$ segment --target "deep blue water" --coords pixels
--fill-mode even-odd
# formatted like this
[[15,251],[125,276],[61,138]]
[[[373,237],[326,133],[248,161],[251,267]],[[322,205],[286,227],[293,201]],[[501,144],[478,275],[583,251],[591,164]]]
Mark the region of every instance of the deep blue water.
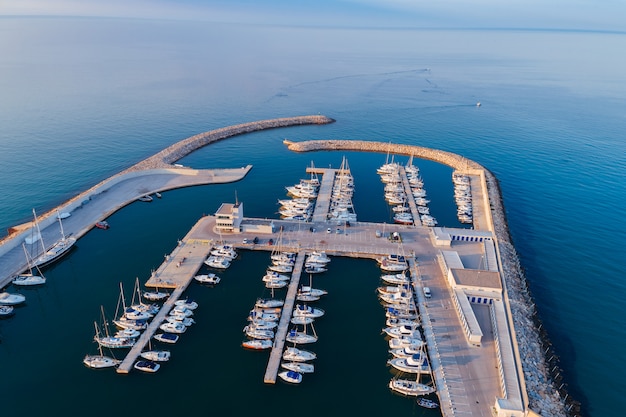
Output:
[[[28,292],[28,303],[13,319],[0,322],[0,387],[12,412],[25,415],[59,414],[68,409],[99,415],[103,397],[113,401],[121,394],[156,400],[146,411],[174,410],[239,415],[254,409],[250,404],[267,402],[274,407],[303,408],[311,415],[382,414],[387,410],[421,415],[411,402],[387,393],[384,340],[369,327],[350,329],[351,314],[365,321],[383,321],[374,296],[376,269],[368,262],[336,260],[324,285],[336,293],[326,301],[329,315],[319,326],[319,352],[319,371],[301,387],[266,387],[262,383],[264,360],[238,348],[247,306],[263,291],[260,280],[266,260],[263,254],[245,253],[246,263],[236,262],[223,285],[212,290],[191,287],[192,295],[202,301],[199,323],[174,350],[177,360],[154,376],[90,372],[79,361],[91,349],[92,321],[97,320],[100,304],[113,313],[119,280],[130,286],[137,275],[143,281],[203,213],[210,213],[237,194],[249,216],[274,217],[285,186],[298,180],[312,160],[317,166],[339,166],[343,153],[292,154],[283,148],[282,139],[356,139],[413,144],[452,151],[482,163],[499,177],[511,231],[544,323],[558,352],[569,389],[590,416],[615,415],[626,406],[623,381],[625,330],[622,321],[626,268],[621,251],[626,238],[623,183],[626,176],[626,103],[626,56],[626,36],[617,34],[559,32],[382,30],[294,28],[128,20],[0,18],[0,230],[29,219],[31,209],[45,210],[176,141],[217,127],[268,118],[319,113],[335,118],[337,123],[260,132],[220,142],[186,157],[181,163],[199,168],[255,165],[244,182],[171,191],[153,205],[132,204],[111,217],[112,230],[89,232],[67,260],[51,268],[45,288]],[[384,162],[385,155],[346,153],[356,179],[355,207],[360,220],[387,221],[389,215],[374,168]],[[434,215],[446,226],[455,226],[449,168],[419,160]],[[337,353],[349,347],[337,341],[355,332],[362,335],[368,347],[348,364]],[[33,402],[30,388],[35,380],[46,390],[42,402]],[[346,273],[363,275],[363,286],[346,285],[342,278]],[[358,385],[344,391],[338,384],[338,375],[344,375]],[[172,404],[159,400],[157,389],[171,388]],[[344,320],[345,334],[334,324]],[[42,352],[50,363],[42,367]]]

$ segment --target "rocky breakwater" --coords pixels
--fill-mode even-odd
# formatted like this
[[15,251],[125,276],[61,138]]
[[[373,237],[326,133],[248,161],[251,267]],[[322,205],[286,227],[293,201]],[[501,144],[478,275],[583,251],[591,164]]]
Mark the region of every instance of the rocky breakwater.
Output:
[[170,168],[172,164],[194,151],[211,143],[228,138],[239,135],[263,130],[301,125],[322,124],[332,123],[336,120],[320,115],[312,115],[308,116],[297,116],[293,117],[264,120],[229,126],[213,130],[198,134],[178,142],[164,149],[158,153],[136,164],[126,171],[162,168]]
[[377,142],[338,140],[324,140],[297,142],[284,140],[289,149],[296,152],[324,150],[343,150],[401,154],[430,160],[450,166],[458,170],[481,170],[484,176],[491,210],[492,231],[496,237],[502,265],[502,273],[508,297],[511,315],[514,325],[516,343],[524,375],[524,380],[528,396],[528,407],[544,417],[574,415],[578,413],[579,405],[568,396],[559,373],[558,364],[554,362],[556,357],[550,350],[547,336],[541,333],[535,305],[527,286],[526,279],[510,235],[498,182],[493,174],[479,164],[454,153],[417,146]]

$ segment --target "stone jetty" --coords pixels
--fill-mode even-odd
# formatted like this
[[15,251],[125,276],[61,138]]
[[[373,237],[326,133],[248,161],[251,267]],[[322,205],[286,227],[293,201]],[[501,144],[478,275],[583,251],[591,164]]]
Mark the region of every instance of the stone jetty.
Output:
[[510,236],[498,181],[491,172],[479,164],[460,155],[445,151],[418,146],[354,140],[321,140],[297,142],[285,140],[285,145],[294,152],[304,152],[322,150],[361,151],[405,155],[433,161],[447,165],[461,172],[479,173],[485,182],[489,203],[486,207],[491,207],[490,228],[496,237],[498,251],[502,267],[503,287],[507,295],[511,326],[518,361],[522,366],[523,382],[523,391],[527,393],[526,401],[530,408],[544,417],[574,415],[578,414],[579,404],[570,398],[559,378],[558,365],[552,362],[554,356],[546,350],[547,340],[540,337],[540,331],[533,299],[528,289],[525,276]]

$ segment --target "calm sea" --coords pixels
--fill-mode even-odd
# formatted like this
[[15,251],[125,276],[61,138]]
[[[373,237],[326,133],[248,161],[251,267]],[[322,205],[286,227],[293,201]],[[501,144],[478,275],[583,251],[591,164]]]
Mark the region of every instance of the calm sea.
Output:
[[[136,20],[0,18],[0,229],[28,220],[33,207],[41,212],[176,141],[217,127],[268,118],[320,113],[337,119],[335,124],[261,132],[220,142],[186,157],[181,163],[199,168],[255,166],[244,182],[171,191],[150,205],[134,203],[110,217],[111,230],[90,232],[67,259],[49,269],[46,287],[25,292],[29,301],[12,319],[0,322],[0,397],[7,415],[58,415],[72,411],[95,416],[138,413],[228,415],[294,413],[301,415],[427,415],[411,401],[389,394],[386,344],[379,331],[385,322],[374,293],[379,274],[373,262],[334,259],[329,273],[314,283],[331,291],[321,305],[328,314],[318,322],[317,369],[300,387],[262,383],[267,354],[244,352],[239,346],[248,308],[265,292],[260,279],[268,262],[268,254],[244,252],[215,289],[192,286],[189,294],[200,302],[195,324],[172,349],[173,358],[156,376],[88,371],[81,363],[84,354],[95,351],[92,328],[102,306],[113,315],[121,281],[129,293],[136,276],[143,282],[201,215],[214,212],[222,201],[244,200],[248,216],[274,217],[285,188],[304,176],[306,165],[338,166],[345,155],[356,177],[355,207],[361,221],[390,221],[375,168],[383,163],[386,155],[324,152],[294,155],[283,148],[282,139],[357,139],[421,145],[463,154],[492,170],[501,182],[510,227],[541,316],[558,352],[569,389],[590,416],[616,415],[626,407],[623,395],[626,331],[622,322],[626,269],[621,252],[626,238],[623,183],[626,176],[626,55],[626,34],[580,32],[372,30],[247,26]],[[457,226],[448,167],[418,160],[431,201],[431,211],[444,226]]]

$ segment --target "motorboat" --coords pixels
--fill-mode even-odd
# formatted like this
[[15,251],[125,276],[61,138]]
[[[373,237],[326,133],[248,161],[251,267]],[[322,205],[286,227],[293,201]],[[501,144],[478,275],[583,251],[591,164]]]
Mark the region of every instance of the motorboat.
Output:
[[257,307],[256,304],[253,310],[263,313],[276,314],[280,314],[282,311],[282,307]]
[[169,314],[173,316],[180,316],[189,317],[193,315],[193,311],[184,306],[178,305],[176,305],[170,312]]
[[318,318],[323,316],[325,312],[322,309],[316,308],[301,304],[297,304],[294,309],[293,316],[296,317],[301,316],[314,318]]
[[269,340],[274,338],[274,331],[272,330],[261,330],[257,329],[252,326],[246,326],[244,329],[245,334],[249,337],[255,339],[265,339]]
[[289,264],[290,265],[284,264],[273,264],[267,268],[270,270],[279,273],[283,274],[284,273],[291,273],[293,270],[293,265]]
[[231,261],[237,258],[237,254],[235,250],[231,246],[227,245],[219,245],[209,252],[212,256],[221,257],[228,260],[229,261]]
[[1,294],[0,292],[0,305],[6,305],[11,306],[20,304],[24,302],[25,302],[26,297],[23,295],[15,293],[2,292]]
[[186,299],[182,300],[178,300],[174,303],[176,306],[180,306],[190,310],[194,310],[198,307],[198,303],[190,299]]
[[260,320],[271,321],[276,321],[280,318],[280,314],[272,313],[265,313],[254,310],[251,310],[248,317],[248,321]]
[[114,337],[121,338],[135,338],[139,337],[141,333],[140,331],[128,328],[126,328],[116,332]]
[[313,373],[314,371],[314,365],[312,364],[300,362],[281,362],[281,367],[285,369],[286,369],[300,373]]
[[404,271],[408,269],[408,265],[405,260],[404,262],[389,260],[391,259],[383,259],[379,265],[382,271],[389,272],[399,272]]
[[290,322],[293,324],[301,325],[305,325],[313,323],[314,319],[315,318],[303,316],[295,316],[291,318]]
[[0,305],[0,319],[10,317],[14,315],[14,308],[13,306],[5,305]]
[[197,275],[193,278],[197,281],[203,284],[216,285],[221,281],[220,277],[213,273],[208,273],[210,274],[205,274]]
[[106,230],[110,228],[110,226],[108,222],[106,221],[99,221],[95,223],[95,227],[101,229]]
[[255,307],[262,308],[272,308],[281,307],[285,304],[283,300],[273,299],[257,299],[256,304],[255,302]]
[[310,286],[301,286],[299,290],[299,294],[307,294],[320,297],[321,296],[329,294],[326,290],[313,288]]
[[178,316],[174,315],[175,316],[168,316],[166,319],[167,322],[175,324],[177,323],[181,323],[182,324],[186,327],[188,327],[195,323],[195,320],[189,317]]
[[271,348],[273,344],[272,340],[266,339],[252,339],[254,340],[249,340],[242,342],[242,346],[247,349],[258,350],[263,350]]
[[17,276],[12,280],[12,284],[18,286],[33,286],[42,285],[46,283],[46,278],[42,276],[36,275],[31,274],[33,273],[24,273]]
[[392,356],[399,358],[400,357],[404,357],[404,358],[412,356],[412,355],[421,353],[423,351],[423,347],[425,343],[420,344],[422,345],[415,345],[417,344],[407,346],[397,349],[390,349],[389,352]]
[[306,273],[313,274],[322,273],[327,271],[327,268],[320,266],[309,266],[304,268]]
[[294,371],[288,370],[278,373],[278,375],[283,381],[294,384],[298,384],[302,382],[302,374],[299,373]]
[[153,200],[153,198],[151,196],[147,195],[142,195],[144,196],[140,196],[137,200],[143,202],[152,202]]
[[144,292],[143,291],[142,295],[146,300],[153,301],[161,301],[169,297],[169,294],[165,292],[161,292],[157,289],[156,291]]
[[390,327],[407,325],[408,326],[419,326],[420,324],[419,320],[417,319],[409,318],[411,319],[406,318],[390,317],[386,319],[386,326]]
[[420,347],[424,345],[424,341],[414,333],[413,337],[403,336],[395,338],[391,338],[388,343],[390,349],[394,350],[395,349],[402,349],[406,347],[411,347],[416,348]]
[[262,281],[264,282],[285,281],[289,281],[290,277],[286,275],[280,274],[274,271],[267,271],[267,273],[263,276]]
[[406,358],[395,358],[388,360],[388,364],[398,370],[409,373],[430,373],[430,367],[427,360],[423,354],[416,354]]
[[279,324],[275,321],[255,320],[251,321],[249,326],[251,326],[257,329],[262,330],[270,330],[275,329],[278,325]]
[[170,351],[162,350],[151,350],[149,351],[145,351],[140,354],[141,357],[147,360],[155,362],[162,362],[169,361],[169,360],[171,356],[171,352]]
[[308,334],[304,332],[299,332],[292,328],[287,335],[285,340],[292,343],[297,344],[305,344],[317,342],[318,338],[316,336]]
[[131,320],[147,320],[153,317],[154,316],[152,313],[144,312],[139,311],[131,307],[129,307],[124,310],[124,317]]
[[301,362],[313,360],[317,357],[315,353],[310,351],[304,350],[299,349],[294,347],[288,347],[284,352],[282,358],[287,361],[294,362]]
[[145,372],[153,373],[158,371],[160,368],[160,364],[149,360],[139,360],[133,365],[134,369],[139,370]]
[[404,319],[417,320],[418,316],[417,312],[414,308],[412,309],[402,308],[398,308],[398,306],[393,307],[387,307],[385,314],[388,319],[392,318],[395,319]]
[[413,224],[413,216],[409,213],[396,213],[393,218],[393,219],[395,223],[408,225]]
[[406,275],[405,273],[399,273],[395,274],[385,274],[381,276],[381,279],[385,282],[389,284],[399,285],[410,284],[410,280],[409,279]]
[[426,395],[432,393],[436,391],[434,387],[411,380],[405,379],[395,379],[395,378],[389,381],[389,387],[392,391],[408,396],[415,396]]
[[410,291],[405,291],[401,292],[384,294],[379,294],[379,298],[384,302],[388,304],[397,305],[404,305],[414,307],[414,301],[412,291],[408,290]]
[[172,344],[176,343],[179,339],[179,337],[177,334],[167,333],[160,333],[155,335],[154,334],[153,338],[158,341],[165,343]]
[[297,301],[306,302],[312,302],[317,301],[321,298],[318,296],[311,295],[307,293],[298,292],[296,296]]
[[266,288],[273,289],[278,289],[286,287],[288,284],[288,282],[286,281],[267,281],[269,282],[265,282],[265,284]]
[[385,295],[383,294],[389,295],[404,292],[411,291],[411,286],[408,284],[404,284],[400,285],[382,286],[377,288],[377,291],[379,295]]
[[122,361],[114,358],[103,355],[102,348],[99,344],[98,348],[99,350],[99,355],[86,355],[83,360],[83,362],[87,367],[95,369],[100,369],[118,366]]
[[165,322],[166,323],[162,323],[159,327],[162,331],[169,333],[181,334],[185,332],[188,328],[183,324],[179,322],[175,323]]
[[[395,338],[405,336],[412,337],[415,335],[419,335],[418,325],[414,324],[412,325],[406,325],[386,327],[382,331],[389,336]],[[420,337],[413,337],[416,338],[422,338]]]
[[223,257],[217,257],[219,256],[210,255],[204,262],[204,264],[211,268],[220,269],[227,269],[230,265],[230,261],[227,259]]
[[105,368],[114,367],[120,364],[122,360],[115,359],[101,354],[99,355],[86,355],[83,360],[83,362],[87,367],[95,369],[101,369]]
[[308,254],[306,261],[308,262],[321,264],[325,264],[330,262],[331,260],[324,251],[313,251]]
[[422,398],[418,399],[417,404],[422,407],[430,409],[434,409],[439,407],[438,403],[432,400],[425,398]]

